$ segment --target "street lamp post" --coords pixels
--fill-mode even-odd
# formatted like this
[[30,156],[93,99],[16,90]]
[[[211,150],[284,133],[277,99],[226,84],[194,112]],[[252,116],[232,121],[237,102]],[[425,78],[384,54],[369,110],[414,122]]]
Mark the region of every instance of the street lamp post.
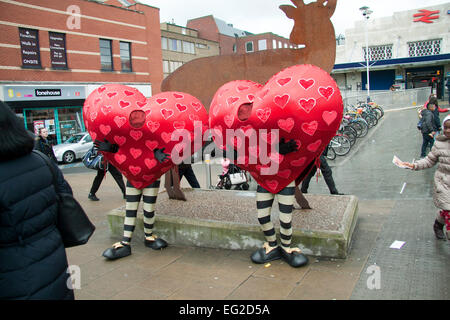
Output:
[[370,14],[374,12],[368,8],[370,7],[364,6],[359,9],[362,13],[364,18],[366,19],[365,26],[365,33],[366,53],[366,63],[367,83],[367,102],[371,101],[370,100],[370,87],[369,66],[369,58],[368,37],[368,19],[370,18]]

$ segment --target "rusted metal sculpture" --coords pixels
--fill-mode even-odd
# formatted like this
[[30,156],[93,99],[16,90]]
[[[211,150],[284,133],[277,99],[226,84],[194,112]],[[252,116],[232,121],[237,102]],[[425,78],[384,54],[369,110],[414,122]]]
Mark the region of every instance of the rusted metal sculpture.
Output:
[[290,36],[290,43],[299,45],[303,44],[306,48],[296,49],[277,49],[260,51],[252,53],[224,55],[195,59],[183,65],[165,79],[161,87],[162,91],[179,91],[188,93],[198,98],[208,110],[211,100],[218,88],[229,81],[238,80],[251,80],[263,84],[272,76],[286,67],[299,64],[313,64],[330,73],[334,65],[336,53],[335,31],[330,19],[335,11],[337,0],[321,0],[305,5],[303,0],[290,0],[295,5],[281,5],[280,9],[285,13],[287,17],[294,20],[294,26]]
[[[230,81],[237,80],[251,80],[263,84],[272,76],[281,70],[293,65],[302,64],[312,64],[318,66],[330,74],[335,62],[336,52],[335,31],[331,19],[336,7],[337,0],[318,0],[307,5],[301,0],[291,0],[294,6],[282,4],[279,8],[285,13],[287,17],[294,20],[294,26],[290,36],[290,43],[306,46],[300,49],[273,49],[244,54],[223,55],[196,59],[185,64],[164,79],[161,86],[161,91],[179,91],[188,93],[198,98],[208,111],[212,98],[219,87]],[[185,200],[181,189],[177,173],[173,171],[166,174],[166,187],[170,198],[175,199]],[[299,190],[297,190],[297,200],[302,208],[309,208],[309,204]]]

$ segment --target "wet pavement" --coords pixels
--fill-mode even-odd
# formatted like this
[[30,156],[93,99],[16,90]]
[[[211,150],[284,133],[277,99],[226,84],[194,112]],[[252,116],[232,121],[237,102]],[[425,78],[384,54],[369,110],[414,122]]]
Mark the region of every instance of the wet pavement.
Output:
[[[119,238],[110,236],[106,220],[107,212],[124,204],[120,191],[109,173],[98,191],[99,202],[88,201],[87,197],[95,172],[82,168],[67,168],[63,170],[77,197],[97,227],[96,232],[87,245],[67,249],[69,263],[81,267],[80,288],[75,291],[76,299],[157,299],[164,300],[249,299],[253,300],[302,299],[450,299],[448,266],[450,262],[450,241],[436,241],[432,227],[437,212],[431,197],[434,168],[417,172],[398,168],[392,164],[393,154],[405,161],[411,161],[419,156],[422,139],[420,132],[416,129],[417,115],[415,109],[386,112],[381,122],[369,132],[347,156],[330,162],[333,167],[333,175],[339,192],[356,195],[359,199],[359,218],[356,227],[349,257],[345,260],[310,257],[310,264],[297,270],[278,260],[267,265],[254,265],[249,258],[251,251],[198,248],[186,246],[170,246],[162,251],[154,251],[145,247],[140,241],[134,241],[132,245],[133,255],[117,261],[106,261],[100,254]],[[317,184],[313,178],[308,193],[329,194],[322,177]],[[205,170],[203,164],[195,164],[193,168],[202,187],[206,186]],[[389,248],[395,240],[404,241],[404,245],[399,249]],[[219,165],[213,165],[213,181],[221,169]],[[182,186],[189,186],[183,179]]]

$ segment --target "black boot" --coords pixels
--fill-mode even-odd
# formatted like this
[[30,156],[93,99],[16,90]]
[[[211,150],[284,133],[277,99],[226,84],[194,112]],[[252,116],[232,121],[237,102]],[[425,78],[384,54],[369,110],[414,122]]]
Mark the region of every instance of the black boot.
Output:
[[299,267],[304,266],[309,263],[308,262],[308,258],[302,253],[297,251],[293,251],[290,253],[281,248],[280,250],[281,252],[282,259],[286,261],[291,267],[295,267],[295,268]]
[[118,259],[131,255],[131,246],[122,242],[121,242],[114,244],[113,247],[109,248],[104,251],[102,255],[109,260],[114,260]]
[[95,194],[89,193],[88,198],[93,201],[99,201],[99,197],[98,199]]
[[168,246],[167,242],[164,240],[155,236],[153,236],[153,240],[145,239],[145,243],[144,241],[145,246],[153,249],[156,250],[162,249]]
[[251,257],[252,262],[259,264],[267,263],[267,262],[275,260],[281,259],[281,250],[278,246],[274,249],[273,249],[268,253],[266,253],[266,246],[262,247],[264,248],[259,249],[252,254]]
[[445,239],[445,235],[443,231],[444,225],[444,224],[439,223],[438,220],[435,220],[433,227],[434,232],[437,239]]

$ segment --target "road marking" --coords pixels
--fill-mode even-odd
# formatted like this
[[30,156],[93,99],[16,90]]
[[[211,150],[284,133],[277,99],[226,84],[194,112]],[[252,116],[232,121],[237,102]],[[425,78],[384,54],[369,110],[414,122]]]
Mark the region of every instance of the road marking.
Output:
[[401,188],[400,194],[402,194],[406,186],[406,181],[403,185],[402,190]]

